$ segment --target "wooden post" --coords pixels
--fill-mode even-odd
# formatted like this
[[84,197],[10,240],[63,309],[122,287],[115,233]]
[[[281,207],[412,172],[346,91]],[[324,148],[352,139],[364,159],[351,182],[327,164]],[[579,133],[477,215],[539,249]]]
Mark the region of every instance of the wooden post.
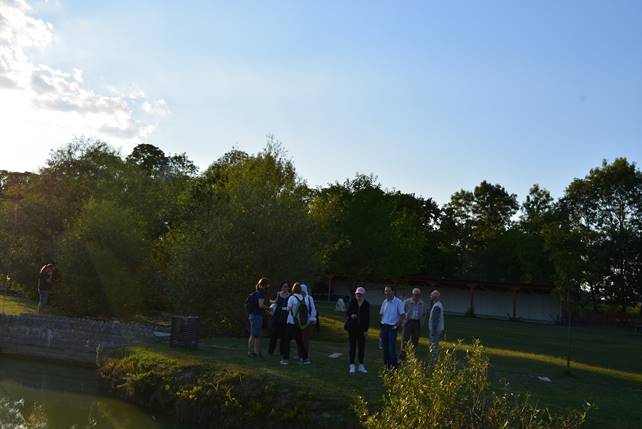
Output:
[[474,307],[474,292],[477,286],[477,284],[468,284],[468,285],[470,292],[469,315],[474,316],[475,312]]
[[327,297],[328,302],[331,302],[332,286],[333,275],[331,274],[329,274],[327,275],[328,279],[328,299]]

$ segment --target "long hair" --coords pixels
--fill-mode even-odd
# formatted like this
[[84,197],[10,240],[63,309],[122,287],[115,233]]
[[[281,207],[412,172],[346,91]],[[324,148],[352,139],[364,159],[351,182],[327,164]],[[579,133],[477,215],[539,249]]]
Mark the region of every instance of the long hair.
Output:
[[54,267],[54,265],[50,263],[43,265],[39,272],[41,274],[47,269],[53,267]]
[[292,288],[292,293],[295,294],[301,294],[302,292],[301,284],[299,282],[295,282]]
[[263,277],[259,279],[256,285],[256,289],[268,287],[270,283],[268,279],[264,277]]

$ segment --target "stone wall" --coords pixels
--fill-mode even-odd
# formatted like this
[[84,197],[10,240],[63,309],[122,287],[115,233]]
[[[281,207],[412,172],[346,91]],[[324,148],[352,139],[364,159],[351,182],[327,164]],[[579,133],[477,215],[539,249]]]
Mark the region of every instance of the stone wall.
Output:
[[46,315],[23,314],[21,315],[0,315],[0,353],[4,354],[90,365],[96,365],[97,360],[106,355],[115,348],[126,346],[151,344],[161,342],[168,342],[169,329],[158,326],[72,318]]

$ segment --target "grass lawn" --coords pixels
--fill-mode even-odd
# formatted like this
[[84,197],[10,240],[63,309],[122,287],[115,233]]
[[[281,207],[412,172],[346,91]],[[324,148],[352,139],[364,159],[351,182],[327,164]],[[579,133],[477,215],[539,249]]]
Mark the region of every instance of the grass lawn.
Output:
[[[567,345],[567,332],[564,327],[495,320],[450,316],[446,318],[447,338],[446,345],[464,347],[475,338],[479,338],[491,357],[491,376],[500,389],[500,380],[506,379],[514,390],[528,393],[542,405],[558,411],[582,407],[585,402],[590,402],[598,407],[590,413],[588,427],[601,428],[642,428],[642,335],[628,330],[614,329],[573,328],[572,376],[565,375],[565,356]],[[371,329],[366,350],[366,366],[370,372],[366,374],[348,375],[347,336],[343,329],[343,316],[321,302],[322,331],[313,338],[311,346],[312,366],[302,366],[292,362],[286,367],[281,366],[277,357],[254,360],[246,357],[246,340],[235,338],[203,340],[199,351],[179,351],[157,346],[154,351],[184,360],[219,362],[232,366],[249,367],[260,373],[276,373],[287,376],[293,382],[314,386],[320,396],[344,393],[353,396],[362,395],[372,404],[378,403],[384,390],[378,373],[382,365],[382,355],[377,346],[378,329]],[[427,339],[422,337],[419,356],[427,358]],[[339,359],[329,358],[330,353],[343,353]],[[550,383],[539,380],[538,375],[552,379]],[[267,342],[264,338],[263,348],[266,355]]]
[[5,314],[12,315],[24,313],[36,313],[37,309],[37,302],[33,301],[20,297],[9,295],[0,294],[0,314]]
[[[478,337],[491,357],[491,376],[499,388],[501,379],[507,380],[514,391],[527,392],[544,406],[557,410],[580,408],[587,401],[598,407],[590,413],[587,427],[602,428],[642,428],[642,334],[635,334],[632,329],[575,327],[572,332],[572,376],[565,375],[567,343],[567,332],[565,327],[485,319],[448,316],[446,320],[446,345],[464,347]],[[352,396],[361,395],[374,405],[379,401],[384,390],[378,373],[382,366],[382,354],[377,346],[376,311],[372,311],[373,321],[366,350],[366,365],[370,372],[365,374],[348,375],[347,335],[343,328],[343,314],[334,312],[333,306],[319,302],[322,326],[321,332],[313,337],[311,348],[312,366],[302,366],[293,362],[287,367],[280,366],[278,357],[255,360],[246,357],[246,340],[239,338],[219,338],[202,341],[198,351],[177,351],[160,345],[148,351],[172,356],[186,362],[218,362],[233,367],[251,368],[259,373],[277,373],[296,383],[314,386],[320,397],[341,393]],[[0,313],[13,314],[36,311],[36,303],[17,297],[0,295]],[[419,356],[427,358],[427,339],[422,337]],[[343,353],[339,359],[332,359],[327,356],[333,353]],[[538,375],[552,379],[550,383],[539,380]],[[263,340],[263,350],[266,355],[267,339]]]

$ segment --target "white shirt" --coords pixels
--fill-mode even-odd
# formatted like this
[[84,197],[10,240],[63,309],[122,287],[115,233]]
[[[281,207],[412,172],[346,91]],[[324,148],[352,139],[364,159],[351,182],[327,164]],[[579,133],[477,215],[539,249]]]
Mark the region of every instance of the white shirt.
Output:
[[309,321],[312,322],[316,322],[317,318],[317,312],[313,297],[311,295],[307,295],[303,298],[305,303],[308,308],[309,314]]
[[399,321],[402,315],[406,314],[405,313],[403,302],[397,297],[393,297],[393,300],[384,299],[380,309],[381,321],[382,324],[391,325],[396,325]]
[[[436,335],[441,335],[445,328],[444,319],[443,305],[440,300],[434,303],[434,304],[431,310],[429,320],[429,332],[431,336]],[[436,317],[432,317],[437,313],[439,314]],[[440,311],[435,311],[438,309]]]
[[287,304],[288,316],[287,320],[287,324],[295,325],[295,320],[293,314],[296,310],[299,303],[299,302],[303,300],[303,296],[300,294],[294,294],[289,297]]

